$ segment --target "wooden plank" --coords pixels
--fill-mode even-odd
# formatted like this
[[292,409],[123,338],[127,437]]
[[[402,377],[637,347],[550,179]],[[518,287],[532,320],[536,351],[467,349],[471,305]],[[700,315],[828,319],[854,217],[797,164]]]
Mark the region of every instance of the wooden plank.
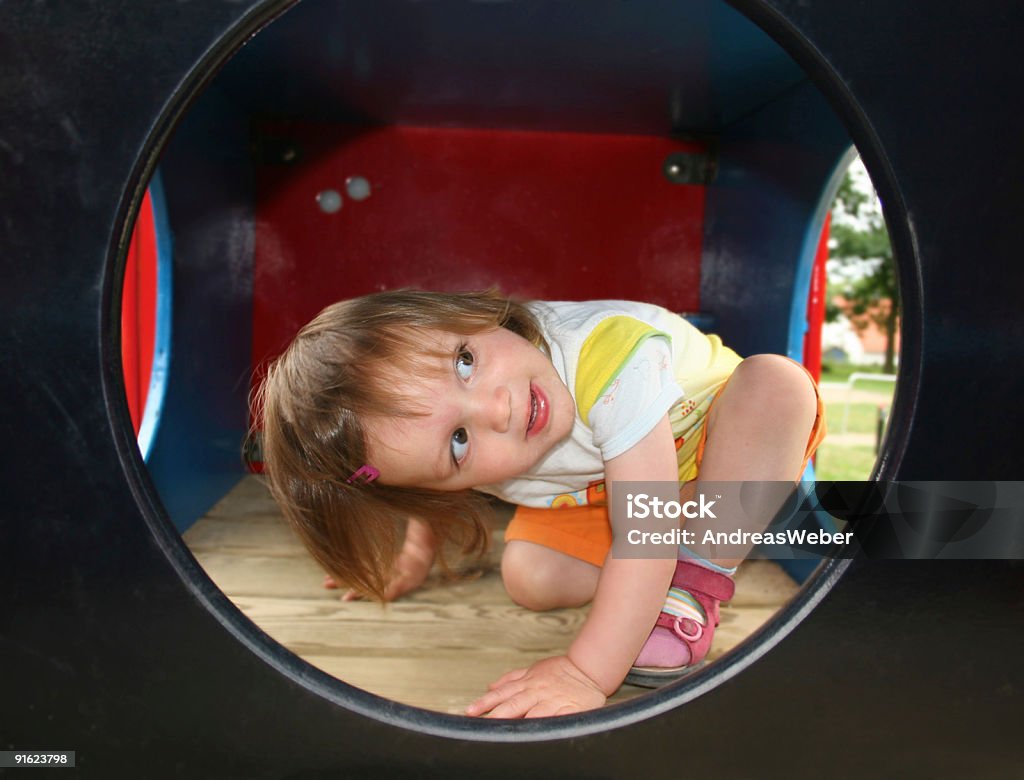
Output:
[[[214,583],[265,633],[307,662],[352,685],[399,702],[444,712],[459,713],[495,679],[511,669],[524,667],[544,657],[564,652],[584,621],[588,608],[531,612],[513,604],[502,587],[499,570],[502,536],[499,529],[480,576],[455,582],[446,581],[434,572],[424,587],[397,602],[385,606],[368,602],[341,602],[338,592],[322,588],[322,573],[281,518],[260,478],[247,478],[184,535],[185,541]],[[719,658],[763,625],[799,589],[779,567],[768,561],[749,561],[739,569],[735,599],[722,609],[722,620],[709,659]],[[625,685],[610,701],[621,701],[646,692],[642,689]]]

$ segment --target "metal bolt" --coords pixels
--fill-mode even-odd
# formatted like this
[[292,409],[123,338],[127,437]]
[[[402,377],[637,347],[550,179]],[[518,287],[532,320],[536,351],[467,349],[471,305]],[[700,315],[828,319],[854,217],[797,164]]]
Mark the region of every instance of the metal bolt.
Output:
[[371,193],[371,186],[369,181],[365,178],[361,176],[351,176],[346,179],[345,184],[346,192],[351,199],[355,201],[361,201],[370,197]]
[[343,204],[342,197],[336,190],[331,189],[327,189],[317,193],[316,200],[321,211],[327,214],[332,214],[337,212],[341,209]]

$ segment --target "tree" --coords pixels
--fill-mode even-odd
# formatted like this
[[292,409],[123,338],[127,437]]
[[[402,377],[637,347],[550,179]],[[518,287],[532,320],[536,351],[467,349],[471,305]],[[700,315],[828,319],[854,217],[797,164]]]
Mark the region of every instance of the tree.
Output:
[[[863,168],[856,164],[847,171],[834,203],[830,242],[829,283],[829,305],[826,316],[831,322],[841,313],[846,314],[855,326],[863,330],[871,320],[885,333],[886,343],[883,372],[893,373],[895,366],[895,337],[899,319],[900,301],[892,250],[879,203]],[[837,307],[830,300],[839,295],[845,303]]]

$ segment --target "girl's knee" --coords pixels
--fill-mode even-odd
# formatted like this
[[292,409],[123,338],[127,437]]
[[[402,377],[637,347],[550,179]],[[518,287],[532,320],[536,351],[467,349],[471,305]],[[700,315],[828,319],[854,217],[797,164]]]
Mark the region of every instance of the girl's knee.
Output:
[[539,611],[557,608],[580,606],[590,601],[596,588],[599,570],[596,566],[533,543],[521,541],[511,541],[507,545],[502,557],[501,568],[503,582],[507,592],[514,602],[528,609]]
[[812,379],[802,366],[783,356],[772,354],[758,354],[743,360],[736,369],[734,377],[739,379],[752,396],[762,402],[769,402],[774,413],[799,419],[808,418],[813,421],[818,406],[817,395]]

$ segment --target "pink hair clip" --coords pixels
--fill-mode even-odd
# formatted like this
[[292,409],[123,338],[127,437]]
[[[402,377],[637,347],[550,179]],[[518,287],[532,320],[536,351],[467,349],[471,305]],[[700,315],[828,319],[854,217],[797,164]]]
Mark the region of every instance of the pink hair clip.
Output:
[[356,481],[361,477],[364,477],[366,483],[370,483],[377,479],[380,475],[379,470],[367,464],[362,466],[351,475],[346,481],[346,483],[350,484]]

